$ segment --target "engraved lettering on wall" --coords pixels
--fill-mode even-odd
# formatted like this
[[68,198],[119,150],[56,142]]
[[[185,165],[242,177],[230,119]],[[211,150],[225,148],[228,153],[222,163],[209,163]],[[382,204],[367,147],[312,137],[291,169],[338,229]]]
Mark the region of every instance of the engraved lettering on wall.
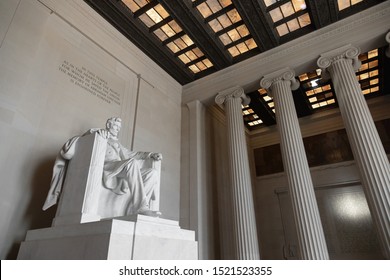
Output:
[[107,81],[101,77],[90,70],[83,66],[79,66],[66,60],[64,60],[59,67],[59,71],[68,76],[71,83],[81,88],[105,102],[111,104],[121,106],[121,97],[119,93],[111,87]]

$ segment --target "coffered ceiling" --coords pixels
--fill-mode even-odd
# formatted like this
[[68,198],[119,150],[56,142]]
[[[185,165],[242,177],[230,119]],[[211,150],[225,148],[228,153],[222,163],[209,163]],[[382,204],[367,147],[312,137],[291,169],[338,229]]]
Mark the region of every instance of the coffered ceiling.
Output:
[[[261,53],[349,16],[384,1],[380,0],[84,0],[94,9],[181,84],[184,85]],[[306,116],[322,109],[337,107],[337,100],[334,95],[331,81],[321,81],[319,68],[302,74],[298,77],[302,85],[293,96],[299,117]],[[385,86],[389,88],[383,77],[389,63],[381,48],[361,55],[362,67],[356,75],[366,97],[376,96],[388,91],[384,91]],[[250,130],[266,125],[275,125],[273,101],[262,88],[248,94],[251,98],[251,104],[243,109],[244,122]]]

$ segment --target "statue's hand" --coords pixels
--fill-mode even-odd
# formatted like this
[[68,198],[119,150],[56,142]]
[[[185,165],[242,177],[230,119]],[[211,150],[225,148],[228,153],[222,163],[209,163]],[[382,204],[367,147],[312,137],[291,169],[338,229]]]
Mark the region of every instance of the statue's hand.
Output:
[[157,161],[161,161],[162,159],[162,154],[160,153],[152,153],[150,156],[151,158]]
[[108,139],[109,137],[109,132],[105,129],[98,129],[97,132],[99,135],[105,139]]

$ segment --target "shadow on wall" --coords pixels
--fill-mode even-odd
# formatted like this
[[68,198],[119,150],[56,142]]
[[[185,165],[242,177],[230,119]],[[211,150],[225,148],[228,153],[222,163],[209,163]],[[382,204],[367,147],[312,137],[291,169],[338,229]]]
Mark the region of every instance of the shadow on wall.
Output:
[[[50,185],[54,160],[52,156],[51,158],[43,159],[37,166],[33,174],[31,184],[31,196],[25,211],[24,213],[20,213],[19,223],[18,227],[26,230],[44,228],[50,227],[56,212],[57,207],[54,206],[45,211],[41,210],[46,198]],[[7,259],[16,259],[17,257],[21,241],[19,237],[14,237],[13,245],[7,254]],[[25,236],[23,235],[23,241]]]

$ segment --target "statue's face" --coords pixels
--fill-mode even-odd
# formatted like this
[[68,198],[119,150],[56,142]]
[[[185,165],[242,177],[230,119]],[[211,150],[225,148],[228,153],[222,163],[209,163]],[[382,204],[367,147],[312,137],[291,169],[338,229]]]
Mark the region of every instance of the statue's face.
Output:
[[116,136],[114,137],[118,136],[119,132],[121,128],[121,123],[119,122],[114,122],[109,125],[108,130],[109,131],[111,135]]

